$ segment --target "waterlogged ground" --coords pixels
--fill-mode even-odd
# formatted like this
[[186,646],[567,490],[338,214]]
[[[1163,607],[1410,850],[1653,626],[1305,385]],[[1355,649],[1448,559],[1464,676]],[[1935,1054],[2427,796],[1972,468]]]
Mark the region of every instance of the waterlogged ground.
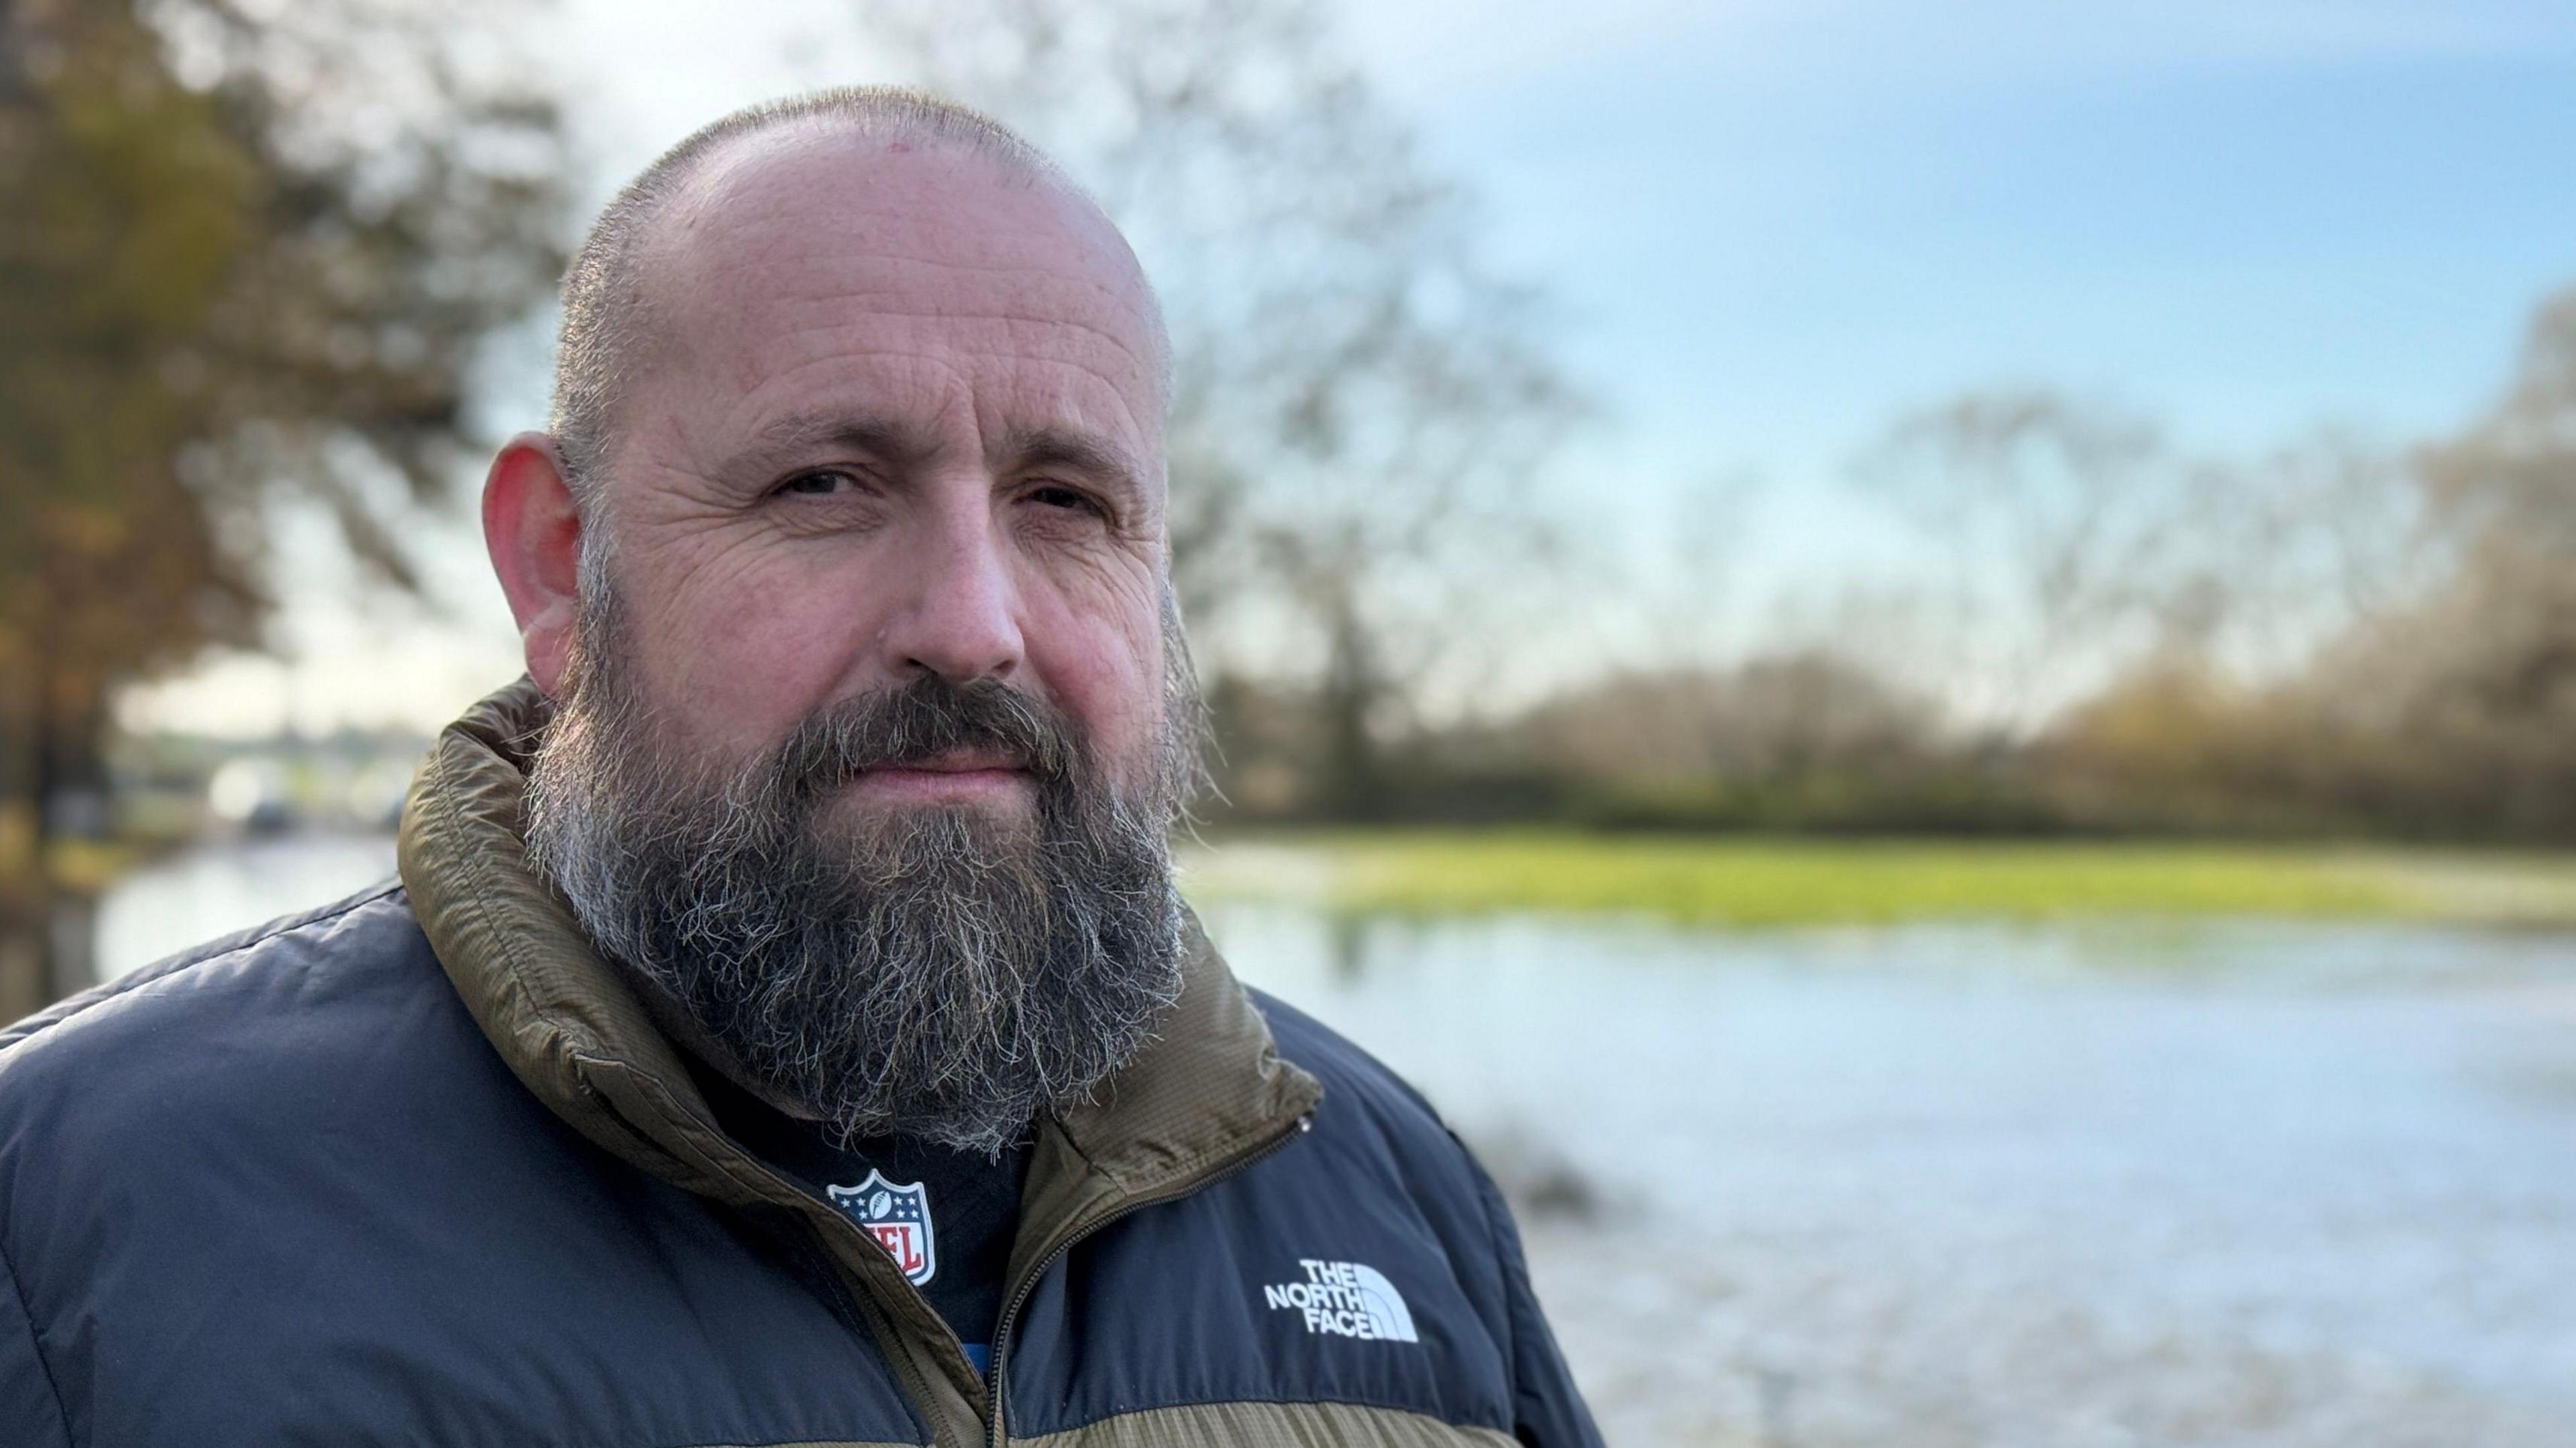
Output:
[[[1309,905],[1213,904],[1208,924],[1242,973],[1336,1024],[1412,1076],[1483,1151],[1520,1200],[1541,1293],[1615,1444],[1831,1445],[2207,1445],[2576,1448],[2576,934],[2393,923],[1935,924],[1717,932],[1598,916],[1343,917]],[[391,868],[388,840],[287,840],[179,856],[131,879],[101,912],[102,962],[110,971],[354,888]]]
[[2576,937],[2320,925],[1941,927],[1719,935],[1631,925],[1510,920],[1348,923],[1289,908],[1216,910],[1210,925],[1243,973],[1334,1022],[1413,1076],[1521,1192],[1540,1291],[1615,1443],[1844,1445],[2576,1445]]
[[1750,927],[1899,923],[1935,919],[2062,921],[2113,916],[2350,920],[2576,930],[2576,854],[2496,850],[2404,850],[2383,847],[2134,840],[1954,840],[1609,834],[1558,829],[1391,830],[1254,834],[1182,851],[1194,898],[1210,902],[1307,904],[1352,913],[1439,915],[1514,912],[1641,914],[1683,925]]

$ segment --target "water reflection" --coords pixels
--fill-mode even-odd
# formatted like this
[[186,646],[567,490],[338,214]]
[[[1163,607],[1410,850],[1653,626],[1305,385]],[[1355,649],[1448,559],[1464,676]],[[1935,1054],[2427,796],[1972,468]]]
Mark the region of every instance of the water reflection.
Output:
[[[1418,1082],[1515,1191],[1543,1295],[1615,1442],[1743,1445],[2444,1444],[2576,1445],[2576,939],[2344,926],[1917,928],[1715,935],[1624,922],[1350,919],[1298,908],[1211,910],[1209,927],[1243,975],[1335,1024]],[[278,840],[177,859],[131,880],[105,903],[101,952],[117,967],[355,889],[391,869],[389,839]]]

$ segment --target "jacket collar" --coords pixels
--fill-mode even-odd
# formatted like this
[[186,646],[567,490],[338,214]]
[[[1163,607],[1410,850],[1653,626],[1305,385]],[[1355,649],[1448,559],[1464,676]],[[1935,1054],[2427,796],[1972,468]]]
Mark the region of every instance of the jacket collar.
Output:
[[[400,872],[417,918],[460,997],[513,1073],[559,1117],[607,1150],[687,1190],[729,1201],[777,1200],[792,1188],[722,1132],[672,1042],[622,971],[602,959],[554,888],[528,863],[524,841],[525,769],[551,705],[525,678],[478,703],[434,742],[407,798],[398,846]],[[1053,1202],[1088,1215],[1125,1201],[1179,1194],[1311,1110],[1321,1093],[1313,1077],[1279,1056],[1267,1025],[1192,917],[1187,921],[1183,992],[1153,1040],[1087,1104],[1044,1127],[1025,1200],[1031,1215]]]

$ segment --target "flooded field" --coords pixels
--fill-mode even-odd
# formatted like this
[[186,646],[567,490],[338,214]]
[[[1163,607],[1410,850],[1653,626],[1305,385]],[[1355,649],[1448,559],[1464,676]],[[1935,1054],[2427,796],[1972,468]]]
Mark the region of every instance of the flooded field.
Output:
[[[1299,906],[1222,905],[1208,923],[1243,975],[1335,1024],[1412,1077],[1483,1152],[1519,1199],[1542,1294],[1614,1443],[1692,1445],[2502,1445],[2576,1448],[2576,936],[2397,925],[1931,925],[1727,932],[1572,918],[1341,919]],[[390,868],[389,840],[283,841],[179,857],[131,879],[102,911],[100,949],[110,970],[354,887]]]
[[1244,974],[1330,1020],[1412,1076],[1519,1191],[1543,1295],[1614,1442],[1642,1445],[2576,1444],[2576,939],[2375,927],[1930,927],[1730,934],[1530,920],[1339,924],[1293,911],[1220,912],[1210,925]]

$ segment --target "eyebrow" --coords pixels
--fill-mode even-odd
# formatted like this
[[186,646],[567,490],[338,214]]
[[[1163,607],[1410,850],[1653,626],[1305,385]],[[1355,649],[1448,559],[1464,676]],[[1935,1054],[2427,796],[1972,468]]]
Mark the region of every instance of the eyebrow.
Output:
[[[894,417],[834,412],[790,414],[763,425],[724,465],[728,475],[760,479],[826,448],[869,453],[898,467],[919,464],[940,452],[942,444],[936,437]],[[1144,469],[1127,450],[1097,435],[1055,426],[1015,428],[1005,435],[1000,452],[1011,470],[1062,467],[1140,499],[1145,495]]]
[[1097,436],[1053,427],[1015,429],[1007,435],[1003,451],[1015,469],[1066,467],[1123,490],[1133,497],[1140,498],[1145,494],[1142,468],[1125,450]]
[[937,442],[901,420],[869,415],[833,412],[791,414],[764,425],[727,461],[726,472],[738,476],[764,476],[825,448],[866,452],[899,465],[915,463],[938,451]]

